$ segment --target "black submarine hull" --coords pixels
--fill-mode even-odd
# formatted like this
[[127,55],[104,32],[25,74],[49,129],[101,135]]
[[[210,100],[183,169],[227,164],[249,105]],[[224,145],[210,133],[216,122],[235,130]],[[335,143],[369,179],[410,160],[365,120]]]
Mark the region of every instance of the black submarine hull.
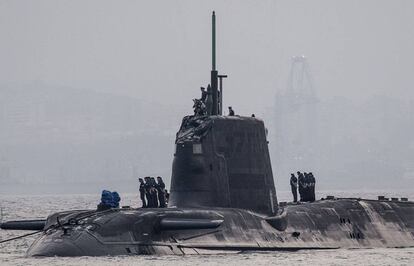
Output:
[[103,212],[89,211],[75,211],[55,214],[48,218],[43,235],[34,242],[27,252],[27,256],[80,256],[133,255],[177,255],[251,251],[317,249],[399,247],[414,247],[414,202],[398,202],[356,199],[335,199],[333,200],[322,200],[312,203],[292,204],[280,209],[278,215],[269,217],[248,210],[229,208],[177,208],[155,209],[115,209]]

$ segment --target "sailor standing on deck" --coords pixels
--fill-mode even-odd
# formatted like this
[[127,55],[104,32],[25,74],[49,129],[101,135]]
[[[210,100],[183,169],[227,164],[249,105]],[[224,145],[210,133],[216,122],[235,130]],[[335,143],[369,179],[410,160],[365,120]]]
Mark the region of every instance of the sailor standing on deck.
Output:
[[303,175],[304,177],[303,181],[304,179],[304,188],[303,193],[304,197],[303,201],[308,202],[310,197],[310,184],[309,177],[308,173],[304,172]]
[[292,172],[290,180],[291,189],[293,196],[293,202],[297,202],[297,194],[298,184],[298,180],[294,174]]
[[151,185],[151,181],[150,176],[149,178],[148,176],[144,178],[145,182],[144,189],[145,187],[145,195],[147,202],[146,208],[147,206],[147,208],[151,208],[153,207],[152,204],[151,196],[150,191]]
[[139,178],[140,186],[139,185],[140,198],[142,202],[142,208],[146,208],[147,206],[147,204],[145,198],[145,184],[142,178]]
[[157,188],[157,184],[154,177],[151,177],[150,180],[150,190],[152,205],[153,208],[158,208],[159,204],[158,205]]
[[159,206],[160,208],[164,208],[166,207],[165,192],[165,184],[162,179],[162,177],[158,176],[157,179],[158,183],[157,184],[157,188],[158,196]]
[[316,198],[315,193],[315,185],[316,181],[315,177],[314,177],[312,172],[309,173],[310,182],[311,186],[309,187],[311,188],[310,191],[311,196],[310,201],[314,202]]
[[300,197],[300,201],[304,201],[305,200],[304,197],[304,189],[305,191],[304,187],[305,183],[304,184],[305,179],[304,181],[304,175],[300,172],[299,171],[297,172],[298,178],[298,189]]

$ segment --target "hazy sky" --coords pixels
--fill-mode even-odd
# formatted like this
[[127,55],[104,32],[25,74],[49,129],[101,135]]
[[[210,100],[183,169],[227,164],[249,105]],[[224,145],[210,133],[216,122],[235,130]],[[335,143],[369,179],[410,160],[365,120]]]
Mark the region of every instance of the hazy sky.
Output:
[[[223,1],[167,1],[43,0],[30,1],[0,0],[0,95],[8,95],[0,99],[0,142],[0,159],[4,157],[12,178],[32,178],[52,180],[70,176],[88,176],[97,181],[101,176],[111,178],[132,178],[135,168],[147,175],[146,171],[159,171],[169,182],[174,136],[183,115],[191,113],[192,99],[200,96],[199,86],[206,86],[210,79],[211,59],[211,11],[217,12],[217,65],[220,73],[229,75],[224,85],[224,106],[232,105],[237,114],[248,115],[254,113],[264,119],[272,140],[270,146],[277,182],[287,189],[289,173],[297,168],[285,154],[295,147],[300,151],[315,145],[320,157],[308,156],[322,165],[313,169],[325,184],[333,184],[341,175],[365,181],[369,186],[373,176],[393,181],[388,177],[399,177],[401,188],[414,180],[413,106],[414,102],[414,0],[387,0]],[[292,127],[277,122],[277,114],[291,122],[291,118],[275,109],[276,91],[286,91],[292,56],[305,55],[319,101],[312,121],[306,106],[295,107],[298,120]],[[18,89],[21,84],[24,95],[3,92]],[[90,135],[89,146],[85,146],[78,140]],[[23,115],[32,127],[27,129],[21,119]],[[109,179],[103,179],[96,189],[107,185]],[[274,154],[289,161],[283,165]],[[63,141],[58,146],[53,141],[54,136]],[[388,187],[388,183],[379,183],[376,177],[377,186]],[[115,97],[113,93],[137,98]],[[36,90],[40,95],[37,99],[30,90]],[[308,123],[320,125],[309,130]],[[104,92],[112,94],[90,93],[90,90]],[[319,138],[310,138],[308,131]],[[35,155],[41,161],[32,160]]]
[[414,70],[414,1],[345,0],[341,1],[167,1],[15,1],[0,0],[0,83],[42,81],[46,83],[123,94],[163,103],[183,104],[199,94],[198,88],[209,81],[210,59],[210,17],[212,9],[217,11],[218,39],[218,70],[230,76],[225,82],[225,102],[234,106],[248,106],[253,109],[273,105],[275,92],[286,87],[291,55],[307,55],[317,91],[320,97],[345,96],[356,98],[379,94],[385,94],[403,98],[413,98]]

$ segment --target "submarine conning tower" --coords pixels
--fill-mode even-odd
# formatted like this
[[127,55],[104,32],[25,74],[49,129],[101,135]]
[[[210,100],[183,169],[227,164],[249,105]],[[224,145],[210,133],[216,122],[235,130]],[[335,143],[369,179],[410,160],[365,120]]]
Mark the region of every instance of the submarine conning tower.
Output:
[[[212,63],[210,96],[213,103],[210,114],[201,116],[192,115],[184,117],[180,128],[176,136],[171,182],[171,192],[169,206],[174,207],[216,207],[244,209],[267,215],[274,215],[277,210],[277,200],[266,136],[266,131],[263,121],[254,117],[230,116],[222,116],[222,102],[223,98],[221,78],[227,76],[219,76],[216,69],[215,52],[215,14],[213,11],[212,20]],[[220,77],[220,91],[216,88]]]

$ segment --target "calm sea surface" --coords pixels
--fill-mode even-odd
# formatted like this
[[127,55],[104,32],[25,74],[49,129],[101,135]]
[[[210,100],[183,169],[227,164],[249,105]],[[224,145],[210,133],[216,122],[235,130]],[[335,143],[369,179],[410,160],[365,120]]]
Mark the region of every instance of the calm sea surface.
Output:
[[[235,254],[171,256],[134,256],[102,257],[58,258],[25,258],[25,252],[36,236],[30,236],[25,238],[6,243],[0,245],[0,265],[86,265],[90,266],[97,265],[219,265],[257,265],[380,265],[414,265],[414,248],[400,249],[366,249],[352,250],[342,249],[338,250],[283,252],[251,252]],[[73,209],[94,209],[99,201],[100,195],[46,195],[38,196],[6,195],[0,196],[0,205],[3,215],[3,220],[38,218],[43,218],[52,213],[58,211]],[[389,192],[377,191],[340,191],[320,192],[318,198],[328,195],[334,195],[338,197],[351,197],[374,198],[378,195],[408,197],[412,200],[414,199],[414,189]],[[122,205],[138,207],[138,196],[131,194],[122,195]],[[20,231],[6,231],[0,230],[0,240],[27,233]],[[289,201],[291,196],[288,191],[282,191],[278,193],[279,201]]]

